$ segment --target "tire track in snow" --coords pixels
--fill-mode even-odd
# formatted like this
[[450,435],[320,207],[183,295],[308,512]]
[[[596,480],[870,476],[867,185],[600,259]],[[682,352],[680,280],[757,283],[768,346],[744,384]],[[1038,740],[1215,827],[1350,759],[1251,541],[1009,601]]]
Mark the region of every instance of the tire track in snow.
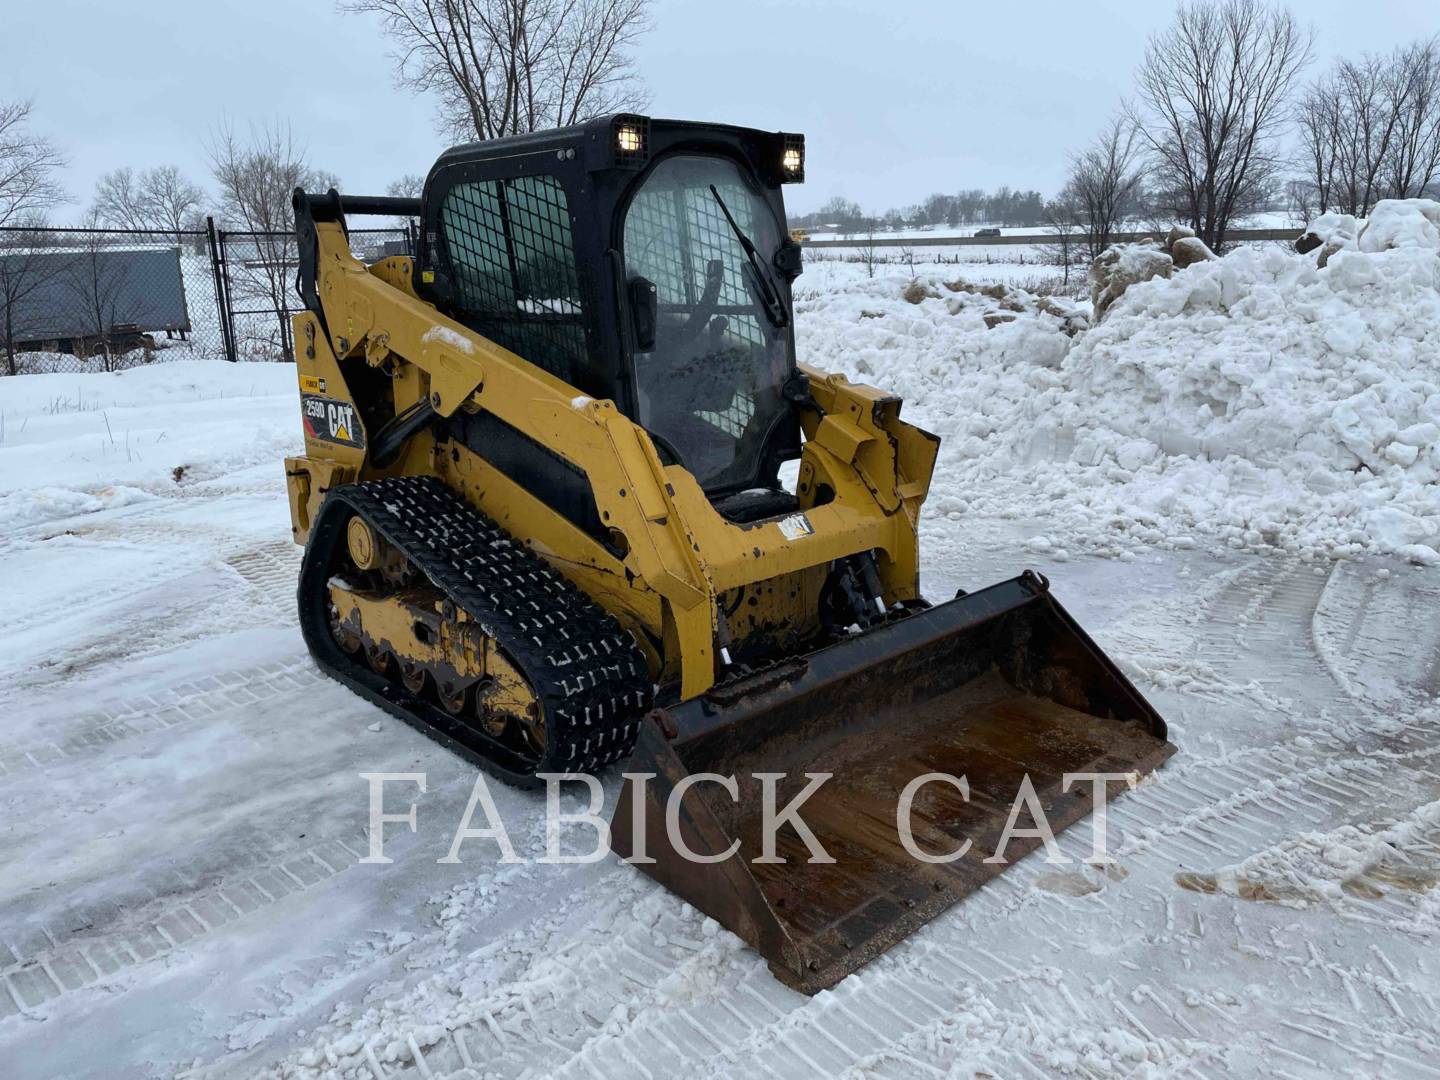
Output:
[[286,624],[298,624],[296,593],[303,549],[289,540],[280,540],[228,555],[225,561],[243,577],[251,588],[254,602],[261,607],[272,611]]
[[131,967],[162,959],[217,929],[345,871],[363,855],[366,842],[364,835],[319,839],[285,852],[288,836],[253,837],[263,857],[254,866],[232,870],[218,884],[158,895],[151,901],[124,908],[109,902],[78,918],[98,918],[103,924],[94,929],[87,921],[70,928],[55,922],[0,940],[0,983],[9,993],[0,995],[0,1017],[49,1005],[66,993],[123,977]]
[[[95,625],[102,630],[98,635],[71,644],[49,657],[44,666],[16,676],[13,688],[29,696],[39,690],[58,687],[121,662],[131,662],[164,653],[180,641],[189,642],[253,627],[296,625],[295,588],[302,549],[286,540],[256,545],[233,544],[215,554],[215,562],[184,577],[145,581],[138,589],[133,581],[128,592],[118,587],[107,591],[93,607],[129,604],[127,609]],[[215,575],[216,566],[234,578]],[[155,602],[140,602],[149,594]]]
[[[776,985],[749,950],[740,950],[715,975],[731,995],[695,1001],[654,996],[654,974],[685,959],[674,949],[636,959],[624,948],[605,948],[548,1008],[523,995],[509,1028],[478,1019],[435,1030],[386,1031],[384,1061],[321,1055],[341,1075],[425,1077],[517,1076],[527,1067],[545,1075],[741,1077],[945,1075],[962,1057],[945,1055],[946,1031],[995,1035],[983,1060],[999,1075],[1048,1075],[1086,1040],[1051,1040],[1016,1048],[997,1033],[1037,1028],[1037,1017],[1063,1015],[1110,1056],[1099,1059],[1120,1073],[1138,1050],[1133,1066],[1193,1074],[1213,1068],[1231,1043],[1239,1007],[1156,988],[1149,969],[1121,968],[1110,992],[1056,982],[1055,971],[1007,946],[1022,915],[1058,934],[1090,898],[1059,898],[1035,887],[1045,864],[1030,860],[1002,876],[906,943],[830,993],[807,999]],[[1176,758],[1150,782],[1113,804],[1111,821],[1130,845],[1124,854],[1135,892],[1152,893],[1161,926],[1176,919],[1172,868],[1176,854],[1203,866],[1220,857],[1240,857],[1301,827],[1331,823],[1374,792],[1403,760],[1424,768],[1436,731],[1412,721],[1406,746],[1391,744],[1382,761],[1361,747],[1342,759],[1298,752],[1286,743],[1247,747],[1212,760]],[[1229,711],[1255,715],[1257,686],[1262,707],[1294,709],[1330,689],[1309,631],[1326,582],[1306,566],[1257,566],[1204,586],[1212,592],[1198,617],[1191,597],[1167,606],[1155,620],[1201,639],[1196,650],[1209,650],[1222,677],[1216,700]],[[1131,896],[1097,912],[1108,933],[1124,932]],[[544,970],[549,939],[521,937],[499,947],[534,951],[527,962]],[[1089,837],[1079,828],[1061,835],[1061,849],[1076,860],[1088,854]],[[1247,942],[1244,946],[1261,973],[1280,962],[1278,955]],[[1364,1002],[1366,1009],[1406,989],[1392,977]],[[1203,899],[1186,893],[1178,903],[1195,905],[1201,927],[1220,917],[1203,909]],[[1338,963],[1329,977],[1363,983],[1361,968]],[[1189,938],[1188,955],[1215,941],[1213,932]],[[1076,1058],[1079,1075],[1100,1075],[1099,1064]],[[1173,930],[1152,930],[1162,950]],[[1289,1062],[1303,1072],[1322,1056]],[[1273,665],[1251,661],[1278,652]],[[1405,997],[1402,1010],[1424,1003]]]
[[[1145,829],[1158,818],[1166,823],[1125,854],[1127,865],[1144,852],[1163,880],[1179,835],[1199,860],[1231,849],[1237,856],[1247,853],[1251,844],[1284,837],[1305,821],[1303,811],[1314,809],[1314,825],[1336,818],[1394,778],[1363,751],[1348,760],[1319,761],[1297,774],[1291,752],[1260,750],[1237,755],[1229,765],[1177,770],[1178,757],[1142,788],[1116,803],[1110,814],[1124,832]],[[1242,574],[1209,605],[1208,619],[1238,622],[1237,647],[1221,660],[1239,668],[1244,645],[1262,655],[1282,647],[1289,661],[1261,673],[1278,701],[1295,694],[1314,694],[1313,673],[1319,657],[1305,648],[1308,627],[1325,582],[1294,567],[1288,574]],[[982,949],[968,948],[957,972],[951,957],[964,946],[947,951],[949,917],[934,924],[924,964],[907,965],[903,976],[862,972],[855,993],[864,996],[851,1013],[882,1016],[887,1000],[907,1000],[906,985],[934,970],[952,968],[953,985],[994,987],[1022,981]],[[1152,1047],[1184,1048],[1195,1039],[1195,1024],[1183,1019],[1185,1010],[1149,986],[1141,999],[1154,1005],[1152,1016],[1133,1003],[1123,1010],[1118,1001],[1098,1030],[1126,1027]],[[697,1071],[696,1076],[745,1076],[769,1055],[794,1054],[801,1018],[815,1018],[799,1029],[812,1032],[813,1053],[822,1054],[826,1028],[834,1023],[823,1005],[806,1004],[773,1033],[759,1033],[739,1067]],[[1017,867],[968,900],[964,922],[986,923],[1023,911],[1033,915],[1037,893],[1021,884],[1026,867]],[[930,992],[906,1012],[925,1015],[920,1003],[945,1000],[937,995],[946,983],[932,982]],[[1072,856],[1084,856],[1084,845],[1072,830],[1060,839]],[[1174,1062],[1169,1051],[1159,1056],[1164,1065],[1193,1067],[1191,1046]],[[1207,1058],[1227,1044],[1226,1033],[1218,1030],[1202,1050]],[[1001,1074],[1025,1072],[1022,1059],[997,1060]],[[1003,1015],[1033,1020],[1035,1013],[1019,1000]],[[1414,764],[1428,768],[1431,756],[1412,746]],[[1419,745],[1434,745],[1435,731],[1425,731]],[[1226,641],[1228,632],[1211,630],[1210,641]],[[795,1061],[784,1075],[805,1075]],[[914,1054],[904,1054],[907,1070],[914,1066]],[[824,1076],[830,1065],[811,1070]],[[1028,1000],[1035,988],[1027,987],[1023,997]],[[1353,787],[1358,772],[1364,784]]]
[[1433,617],[1440,604],[1440,584],[1430,575],[1409,567],[1397,569],[1367,561],[1339,564],[1329,579],[1313,625],[1316,649],[1335,679],[1346,687],[1352,697],[1385,708],[1434,700],[1440,693],[1440,622]]
[[[568,924],[576,906],[567,903],[540,924],[526,924],[480,948],[453,967],[444,994],[445,1014],[419,1026],[398,1015],[362,1036],[350,1034],[330,1038],[273,1074],[309,1078],[333,1069],[335,1075],[405,1077],[465,1076],[475,1060],[483,1060],[485,1077],[594,1075],[599,1062],[619,1061],[624,1075],[672,1076],[697,1046],[716,1052],[694,1017],[734,994],[759,962],[735,939],[628,868],[616,867],[586,890],[584,907],[592,916],[578,931]],[[654,1035],[662,1055],[636,1059],[625,1048],[637,1026]],[[502,957],[505,969],[471,981],[467,969],[493,962]]]
[[220,672],[184,682],[144,695],[130,696],[79,716],[65,713],[53,738],[10,746],[0,743],[0,776],[51,767],[57,763],[102,753],[121,741],[204,720],[225,709],[260,704],[304,692],[307,688],[324,683],[323,677],[308,659],[288,663],[278,662]]

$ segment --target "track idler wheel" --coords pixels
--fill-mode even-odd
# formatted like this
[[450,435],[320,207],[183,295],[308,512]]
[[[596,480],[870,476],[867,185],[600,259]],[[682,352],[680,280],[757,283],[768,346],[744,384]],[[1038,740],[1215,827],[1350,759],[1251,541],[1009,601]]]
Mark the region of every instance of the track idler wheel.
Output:
[[367,665],[378,674],[389,677],[395,668],[395,659],[392,653],[375,645],[366,645],[365,650],[365,657]]
[[329,624],[332,636],[343,651],[352,656],[357,654],[363,649],[363,643],[359,637],[341,623],[338,610],[333,602],[328,607]]
[[547,742],[547,727],[542,707],[529,683],[500,651],[491,652],[489,660],[490,673],[474,687],[474,711],[487,733],[519,747],[537,758],[543,758]]
[[438,702],[446,712],[454,716],[464,715],[470,710],[472,685],[457,686],[449,681],[437,683],[436,689]]
[[401,680],[406,689],[411,693],[419,696],[423,695],[430,675],[423,666],[412,661],[405,661],[401,667]]

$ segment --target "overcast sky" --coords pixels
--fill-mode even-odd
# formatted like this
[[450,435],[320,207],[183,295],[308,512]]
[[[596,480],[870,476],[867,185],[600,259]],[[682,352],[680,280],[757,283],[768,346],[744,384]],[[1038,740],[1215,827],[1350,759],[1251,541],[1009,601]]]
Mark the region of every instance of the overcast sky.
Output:
[[[1086,0],[1082,3],[899,3],[889,0],[655,0],[655,28],[638,53],[653,101],[651,114],[801,131],[808,137],[807,183],[788,197],[793,211],[809,210],[840,193],[875,211],[917,201],[932,191],[1003,184],[1052,192],[1060,182],[1067,151],[1084,142],[1126,93],[1148,36],[1169,21],[1172,5],[1150,0]],[[429,101],[395,88],[388,45],[369,18],[339,14],[327,0],[0,0],[0,99],[34,98],[36,128],[54,136],[72,160],[65,182],[78,201],[63,217],[89,201],[98,175],[114,167],[172,162],[208,184],[205,140],[223,115],[238,124],[287,119],[313,165],[338,173],[349,193],[375,194],[404,172],[424,173],[442,147]],[[1440,31],[1440,4],[1429,0],[1306,0],[1291,7],[1316,29],[1318,57],[1372,50]]]

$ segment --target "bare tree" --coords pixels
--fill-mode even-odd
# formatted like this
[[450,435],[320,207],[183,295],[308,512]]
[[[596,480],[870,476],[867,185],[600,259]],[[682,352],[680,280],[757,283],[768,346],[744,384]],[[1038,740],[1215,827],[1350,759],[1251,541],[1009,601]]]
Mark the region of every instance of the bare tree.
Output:
[[1046,207],[1047,221],[1055,213],[1067,208],[1075,214],[1073,222],[1080,230],[1084,257],[1092,261],[1110,246],[1123,218],[1134,209],[1142,178],[1138,164],[1140,137],[1134,124],[1128,117],[1118,116],[1111,120],[1086,149],[1072,157],[1066,189],[1059,202],[1054,201]]
[[859,223],[862,241],[859,247],[859,260],[865,268],[867,278],[874,278],[877,264],[881,261],[879,254],[876,235],[878,223],[878,219],[872,216],[864,215]]
[[1421,197],[1440,176],[1440,38],[1433,38],[1398,51],[1393,60],[1397,85],[1394,93],[1405,104],[1400,108],[1391,149],[1383,171],[1384,189],[1389,198]]
[[1364,217],[1379,199],[1419,197],[1440,171],[1440,44],[1434,39],[1394,50],[1387,56],[1366,55],[1357,61],[1343,60],[1309,86],[1299,103],[1296,115],[1307,173],[1306,180],[1318,212],[1333,211]]
[[1390,157],[1400,118],[1405,109],[1404,77],[1379,58],[1366,56],[1360,62],[1341,62],[1335,76],[1336,91],[1341,103],[1342,113],[1349,121],[1336,143],[1341,168],[1336,178],[1340,183],[1338,195],[1343,202],[1344,212],[1364,216],[1379,198],[1384,164]]
[[86,230],[66,242],[71,250],[65,260],[65,282],[85,320],[89,338],[89,355],[103,357],[103,370],[116,370],[118,358],[114,331],[123,321],[122,303],[128,277],[128,268],[121,252],[114,250],[113,238],[102,231],[98,213],[93,209],[87,213],[83,226]]
[[1112,118],[1088,147],[1072,156],[1066,184],[1058,195],[1044,204],[1041,219],[1051,239],[1044,245],[1043,254],[1051,263],[1061,266],[1066,286],[1073,266],[1094,260],[1113,243],[1124,219],[1140,210],[1143,174],[1139,166],[1141,137],[1132,119],[1124,115]]
[[1050,238],[1042,249],[1043,256],[1053,264],[1061,266],[1064,285],[1069,287],[1072,267],[1082,263],[1084,243],[1080,225],[1081,211],[1073,193],[1068,185],[1057,197],[1047,202],[1044,210],[1046,230]]
[[1294,85],[1310,58],[1313,34],[1300,28],[1288,10],[1256,0],[1188,0],[1180,6],[1171,27],[1151,39],[1137,77],[1139,101],[1134,111],[1148,153],[1155,190],[1172,199],[1171,213],[1187,222],[1214,251],[1222,248],[1232,220],[1258,209],[1269,193],[1280,164],[1276,142],[1287,119]]
[[639,110],[646,104],[630,49],[649,26],[649,0],[344,0],[343,10],[377,15],[387,34],[398,44],[397,75],[400,84],[437,97],[442,124],[457,137],[483,140],[575,123],[610,112]]
[[212,172],[219,191],[221,216],[228,228],[245,234],[235,239],[238,257],[231,261],[233,295],[243,302],[260,304],[276,319],[276,327],[250,335],[250,340],[283,359],[293,360],[289,323],[292,301],[290,290],[297,264],[292,199],[296,186],[319,191],[339,186],[339,178],[310,169],[286,124],[252,127],[247,138],[240,137],[227,121],[212,135],[209,150]]
[[8,225],[31,213],[48,209],[65,201],[65,195],[56,175],[67,161],[52,141],[31,131],[29,122],[32,106],[30,101],[0,102],[0,227]]
[[1320,208],[1320,192],[1314,180],[1300,178],[1287,181],[1284,187],[1285,204],[1291,213],[1292,222],[1307,225],[1314,217],[1323,212]]
[[32,211],[8,230],[0,234],[0,334],[3,338],[6,371],[10,376],[18,373],[17,346],[37,329],[28,324],[24,304],[57,274],[60,263],[48,249],[55,234],[48,232],[48,221],[37,211]]
[[422,196],[425,180],[425,176],[418,174],[406,174],[387,185],[387,195],[399,198],[418,198]]
[[906,265],[909,273],[909,277],[912,282],[916,281],[918,278],[916,267],[916,254],[912,246],[907,245],[902,247],[899,254],[900,261]]
[[97,183],[94,205],[99,222],[119,228],[163,231],[173,235],[177,244],[181,242],[181,233],[195,223],[204,197],[203,190],[187,179],[173,164],[142,170],[138,175],[130,167],[121,167],[103,175]]
[[1309,86],[1296,106],[1296,123],[1307,176],[1302,188],[1291,185],[1291,195],[1303,195],[1304,201],[1300,209],[1303,220],[1308,222],[1313,214],[1325,213],[1330,209],[1339,180],[1337,175],[1339,162],[1336,149],[1342,140],[1343,121],[1340,97],[1332,80],[1323,79]]
[[142,188],[145,194],[150,219],[156,228],[174,234],[178,244],[181,239],[180,234],[193,226],[200,217],[205,196],[202,189],[183,175],[174,165],[162,165],[145,171],[142,175]]
[[1383,194],[1384,172],[1392,156],[1402,117],[1407,107],[1406,76],[1386,58],[1367,56],[1358,61],[1342,60],[1334,70],[1310,85],[1298,105],[1298,125],[1311,180],[1322,208],[1364,217]]
[[133,229],[142,229],[150,227],[138,180],[131,167],[120,167],[102,175],[97,182],[93,206],[95,217],[98,222],[118,228]]
[[323,193],[332,190],[340,191],[343,187],[342,181],[338,174],[327,170],[315,168],[317,169],[307,169],[304,174],[303,185],[307,191],[319,192]]
[[827,225],[834,225],[840,233],[852,233],[862,229],[867,216],[858,203],[837,195],[826,201],[815,214],[816,224]]
[[[386,194],[396,198],[421,198],[423,194],[425,176],[418,174],[406,174],[387,185]],[[390,220],[395,228],[408,233],[418,226],[416,219],[411,217],[395,217]],[[409,243],[414,244],[415,238],[412,234]]]

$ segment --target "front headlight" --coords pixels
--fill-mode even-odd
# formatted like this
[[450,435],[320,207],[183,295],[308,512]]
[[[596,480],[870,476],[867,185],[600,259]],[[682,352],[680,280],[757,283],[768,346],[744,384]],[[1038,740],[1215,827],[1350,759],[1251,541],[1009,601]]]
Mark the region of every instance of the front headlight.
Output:
[[796,183],[804,181],[804,135],[786,134],[783,138],[782,152],[780,162],[781,182],[786,183]]
[[611,164],[625,168],[643,168],[649,159],[649,133],[650,123],[647,117],[635,114],[624,114],[613,118],[611,134],[612,159]]

